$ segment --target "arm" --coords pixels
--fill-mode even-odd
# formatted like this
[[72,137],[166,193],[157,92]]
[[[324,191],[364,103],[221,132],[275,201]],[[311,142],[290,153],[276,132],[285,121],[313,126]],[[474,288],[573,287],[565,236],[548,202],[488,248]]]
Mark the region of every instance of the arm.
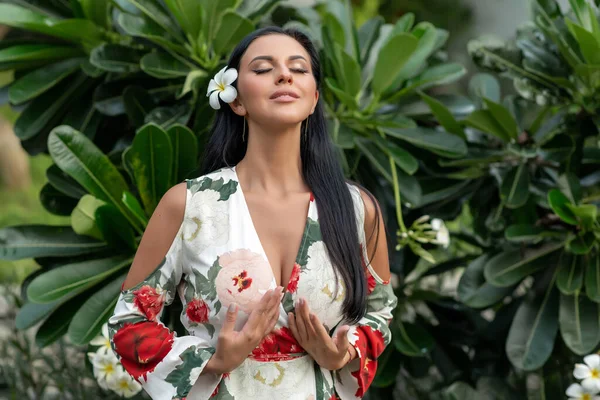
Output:
[[390,272],[387,246],[383,218],[376,202],[370,198],[366,192],[360,190],[360,198],[357,203],[363,203],[365,208],[359,208],[358,217],[360,222],[359,237],[365,263],[365,269],[368,282],[367,313],[359,322],[351,326],[347,334],[348,339],[351,345],[352,360],[341,369],[334,374],[334,388],[342,400],[360,398],[364,395],[374,378],[377,367],[377,359],[391,340],[391,333],[389,327],[397,301],[390,284]]
[[205,339],[193,336],[176,337],[159,319],[164,307],[172,303],[176,294],[176,289],[182,277],[181,250],[182,246],[180,230],[183,224],[187,195],[186,182],[173,187],[164,195],[153,214],[144,233],[130,270],[125,281],[114,312],[109,321],[109,331],[112,347],[124,368],[139,382],[153,399],[170,399],[176,397],[186,397],[200,375],[207,392],[211,393],[219,382],[221,377],[214,362],[207,366],[215,350]]

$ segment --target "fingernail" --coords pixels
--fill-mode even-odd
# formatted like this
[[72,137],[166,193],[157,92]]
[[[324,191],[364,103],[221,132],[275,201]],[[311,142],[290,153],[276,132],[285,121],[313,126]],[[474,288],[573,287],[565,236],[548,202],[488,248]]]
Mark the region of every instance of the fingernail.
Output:
[[235,312],[237,308],[237,304],[235,303],[231,303],[229,306],[228,311],[231,312]]

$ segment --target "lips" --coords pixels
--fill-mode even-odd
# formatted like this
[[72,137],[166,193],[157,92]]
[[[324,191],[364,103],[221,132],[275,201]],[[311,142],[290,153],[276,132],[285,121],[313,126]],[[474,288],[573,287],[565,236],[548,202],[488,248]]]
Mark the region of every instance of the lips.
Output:
[[298,94],[294,93],[296,92],[288,91],[277,91],[271,95],[270,99],[276,99],[282,97],[299,98]]

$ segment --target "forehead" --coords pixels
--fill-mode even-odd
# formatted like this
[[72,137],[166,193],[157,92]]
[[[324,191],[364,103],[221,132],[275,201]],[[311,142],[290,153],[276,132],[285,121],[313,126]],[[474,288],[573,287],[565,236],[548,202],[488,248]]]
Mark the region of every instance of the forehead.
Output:
[[271,56],[276,60],[280,59],[284,60],[293,55],[301,55],[305,57],[307,61],[310,61],[309,54],[301,44],[293,38],[286,35],[276,34],[271,34],[257,38],[251,43],[241,59],[241,63],[244,65],[248,64],[254,57],[266,55]]

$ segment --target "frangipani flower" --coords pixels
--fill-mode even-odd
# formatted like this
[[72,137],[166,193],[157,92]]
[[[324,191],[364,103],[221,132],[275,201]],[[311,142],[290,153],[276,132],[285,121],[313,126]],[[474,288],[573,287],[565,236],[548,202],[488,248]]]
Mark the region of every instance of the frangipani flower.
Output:
[[217,73],[214,78],[210,80],[207,92],[207,98],[209,95],[209,103],[212,108],[216,110],[220,109],[219,96],[225,103],[231,103],[237,96],[237,91],[231,84],[237,79],[238,75],[236,68],[229,68],[225,67]]
[[436,235],[436,242],[446,248],[448,247],[450,241],[449,232],[443,221],[443,220],[436,218],[431,220],[431,226],[433,230],[437,232]]
[[128,373],[121,369],[114,374],[108,382],[108,385],[110,389],[119,395],[126,398],[130,398],[140,392],[142,388],[140,384],[131,377]]
[[583,380],[581,384],[585,389],[594,393],[598,393],[600,390],[600,355],[596,354],[592,354],[584,357],[584,364],[576,363],[573,374],[575,378]]
[[100,386],[105,389],[108,388],[109,384],[115,377],[119,373],[123,371],[123,369],[113,352],[105,354],[98,352],[94,353],[87,353],[93,366],[94,375],[96,378]]
[[93,339],[90,344],[94,346],[100,346],[97,351],[104,354],[111,353],[113,352],[111,347],[108,330],[108,325],[105,323],[102,327],[102,334]]
[[600,400],[600,396],[596,396],[597,391],[590,391],[586,389],[580,385],[576,383],[569,385],[566,391],[566,394],[569,398],[569,400]]

